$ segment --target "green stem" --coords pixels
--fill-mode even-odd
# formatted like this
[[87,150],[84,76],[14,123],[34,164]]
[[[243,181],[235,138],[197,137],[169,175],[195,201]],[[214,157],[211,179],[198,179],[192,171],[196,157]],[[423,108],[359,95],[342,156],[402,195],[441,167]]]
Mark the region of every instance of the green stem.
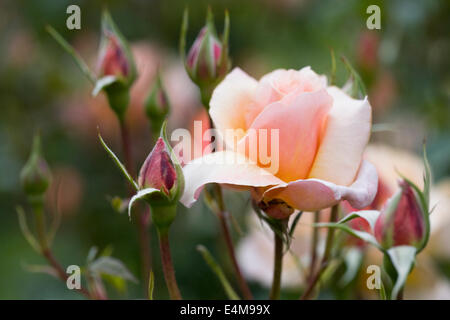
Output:
[[[145,294],[148,295],[149,271],[151,268],[151,258],[150,237],[149,233],[150,213],[148,209],[147,209],[138,213],[137,225],[139,242],[141,263],[141,269],[142,277],[144,280],[144,286]],[[131,142],[128,127],[125,120],[119,119],[123,152],[125,167],[131,176],[134,177],[135,171],[131,147]],[[129,194],[131,197],[134,193],[134,190],[129,186]]]
[[269,298],[272,300],[276,300],[280,298],[281,280],[282,269],[283,247],[283,241],[281,237],[278,233],[274,232],[275,243],[274,252],[274,261],[273,276],[272,285]]
[[[67,283],[68,275],[64,269],[54,256],[48,244],[47,237],[45,216],[43,203],[43,199],[39,198],[40,199],[29,199],[32,205],[35,218],[36,230],[41,252],[43,256],[56,272],[57,276],[62,282]],[[88,298],[92,298],[91,294],[85,288],[75,289],[83,295]]]
[[[325,270],[329,262],[332,247],[334,238],[335,230],[334,228],[328,228],[328,232],[326,240],[325,251],[319,269],[316,273],[310,280],[308,285],[303,294],[300,298],[301,300],[305,300],[309,299],[319,280],[322,274]],[[334,205],[332,209],[330,217],[330,223],[335,223],[338,219],[339,205]]]
[[[317,249],[319,232],[318,228],[313,228],[313,232],[311,246],[311,256],[310,271],[308,276],[311,280],[313,277],[315,272],[317,259]],[[316,211],[314,217],[314,222],[315,224],[320,222],[320,211]]]
[[182,298],[176,281],[174,269],[171,256],[170,249],[168,234],[167,230],[163,231],[158,231],[160,247],[160,251],[163,271],[165,279],[166,284],[168,289],[171,300],[181,300]]
[[252,294],[243,276],[236,258],[234,247],[229,228],[229,218],[228,214],[225,209],[222,192],[221,186],[219,184],[215,184],[214,187],[216,197],[215,198],[218,203],[219,211],[218,209],[217,214],[226,246],[228,254],[232,264],[238,284],[245,300],[252,300],[253,298]]
[[[231,261],[237,281],[244,299],[248,300],[252,300],[253,296],[250,289],[243,276],[239,265],[237,261],[233,243],[229,227],[229,216],[226,210],[223,198],[222,187],[218,184],[214,184],[213,188],[214,192],[214,198],[218,206],[218,209],[216,213],[218,217],[229,257]],[[214,124],[210,116],[209,119],[210,128],[214,128]]]
[[35,225],[38,239],[41,249],[43,253],[48,247],[45,216],[44,213],[43,204],[43,200],[41,199],[36,200],[36,198],[33,202],[31,200],[34,213],[35,221]]

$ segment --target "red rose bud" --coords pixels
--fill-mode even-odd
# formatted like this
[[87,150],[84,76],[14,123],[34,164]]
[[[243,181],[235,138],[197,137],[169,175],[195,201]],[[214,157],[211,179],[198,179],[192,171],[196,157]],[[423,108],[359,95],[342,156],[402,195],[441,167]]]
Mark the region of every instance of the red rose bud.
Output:
[[126,110],[128,106],[130,98],[130,88],[136,77],[136,70],[135,63],[127,42],[118,29],[107,11],[104,11],[102,18],[102,37],[100,45],[100,50],[98,62],[99,73],[99,77],[96,82],[93,94],[95,96],[102,90],[106,93],[110,107],[116,114],[121,122],[123,121]]
[[39,197],[43,196],[47,189],[49,185],[51,177],[51,174],[47,163],[43,157],[41,147],[40,138],[39,136],[35,136],[33,143],[32,151],[28,160],[21,172],[20,178],[23,189],[26,194],[30,197]]
[[[207,106],[213,89],[225,76],[229,70],[230,64],[228,54],[228,44],[229,22],[228,14],[226,12],[225,19],[224,34],[221,41],[218,37],[214,25],[212,13],[208,10],[206,25],[202,28],[187,55],[185,63],[186,69],[192,81],[196,83],[201,92],[203,105]],[[184,56],[185,35],[187,27],[187,11],[184,17],[183,27],[181,37],[181,49]]]
[[177,180],[176,170],[168,152],[163,138],[159,138],[157,141],[155,146],[145,161],[141,168],[138,180],[139,188],[154,188],[160,190],[168,195],[171,190],[174,186]]
[[170,105],[168,97],[162,85],[162,82],[159,73],[158,74],[157,79],[145,103],[145,110],[148,118],[151,124],[152,133],[154,137],[158,137],[163,123],[170,111]]
[[99,60],[99,67],[101,76],[112,75],[118,77],[127,77],[129,73],[129,65],[125,55],[124,50],[120,46],[119,42],[116,36],[107,30],[105,32],[106,43],[105,46],[101,52]]
[[108,12],[104,11],[102,18],[102,37],[100,45],[100,50],[98,62],[100,77],[107,76],[114,76],[120,79],[129,86],[134,81],[136,73],[134,60],[127,42],[116,26]]
[[414,190],[408,182],[402,180],[399,184],[401,188],[387,203],[385,207],[382,211],[375,225],[375,238],[386,248],[390,248],[395,246],[406,245],[414,246],[419,248],[426,236],[426,229],[425,214],[418,198]]

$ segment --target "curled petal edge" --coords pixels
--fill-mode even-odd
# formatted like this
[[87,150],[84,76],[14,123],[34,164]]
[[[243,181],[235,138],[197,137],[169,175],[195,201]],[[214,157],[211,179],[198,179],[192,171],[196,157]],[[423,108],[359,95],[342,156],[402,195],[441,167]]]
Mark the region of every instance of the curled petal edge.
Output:
[[355,209],[361,209],[369,205],[375,197],[378,185],[378,177],[376,169],[370,162],[363,160],[360,167],[355,181],[349,186],[343,186],[319,179],[308,179],[295,181],[282,185],[278,185],[268,189],[262,196],[264,200],[268,200],[276,198],[283,200],[291,206],[297,209],[307,211],[317,211],[335,205],[343,200],[347,200]]
[[186,164],[183,168],[183,172],[185,179],[185,191],[180,200],[186,207],[190,207],[198,198],[203,186],[210,183],[217,183],[237,186],[252,187],[267,187],[277,185],[285,185],[286,183],[281,180],[262,168],[258,167],[257,165],[241,154],[230,151],[220,151],[196,159]]

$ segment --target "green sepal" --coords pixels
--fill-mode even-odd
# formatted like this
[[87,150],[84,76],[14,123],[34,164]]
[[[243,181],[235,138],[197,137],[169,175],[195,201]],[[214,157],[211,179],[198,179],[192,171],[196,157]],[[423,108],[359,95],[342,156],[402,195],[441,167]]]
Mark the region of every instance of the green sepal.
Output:
[[[380,213],[379,211],[371,210],[362,210],[350,213],[343,218],[339,221],[335,223],[317,223],[312,225],[315,227],[321,227],[336,228],[341,230],[366,242],[371,244],[380,250],[384,252],[384,250],[373,235],[374,226],[377,219]],[[345,224],[347,222],[357,217],[361,217],[367,221],[371,227],[372,233],[356,230],[352,228]]]
[[350,79],[349,77],[348,83],[350,86],[350,92],[349,92],[351,96],[357,99],[361,99],[367,96],[367,91],[363,81],[358,73],[350,63],[346,57],[341,57],[342,60],[348,70],[350,74]]
[[408,276],[414,267],[416,254],[417,254],[417,249],[412,246],[397,246],[393,247],[386,251],[383,262],[383,266],[386,272],[390,277],[394,285],[391,292],[390,298],[393,300],[397,299],[399,293],[405,285]]
[[47,24],[46,30],[55,40],[73,59],[79,68],[92,84],[96,84],[97,78],[94,73],[90,69],[86,63],[82,58],[70,44],[51,26]]
[[153,270],[150,270],[149,276],[148,293],[148,298],[149,300],[153,300],[154,284],[154,275]]
[[138,185],[133,179],[126,169],[125,167],[114,153],[107,145],[101,136],[98,132],[98,137],[102,146],[106,150],[108,154],[119,169],[123,175],[135,189],[135,190],[139,190],[139,186]]

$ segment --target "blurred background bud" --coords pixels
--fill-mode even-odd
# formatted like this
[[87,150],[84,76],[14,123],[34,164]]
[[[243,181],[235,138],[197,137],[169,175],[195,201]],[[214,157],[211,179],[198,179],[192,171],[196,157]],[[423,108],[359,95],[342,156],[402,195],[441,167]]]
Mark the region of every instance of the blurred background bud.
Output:
[[159,135],[162,125],[164,121],[170,112],[170,105],[168,97],[162,83],[160,73],[158,72],[155,82],[145,103],[145,111],[148,118],[150,122],[152,134],[155,139],[156,140]]
[[108,11],[104,10],[102,17],[102,35],[98,60],[99,78],[96,83],[93,93],[95,96],[100,90],[104,90],[107,96],[110,106],[114,111],[122,122],[130,100],[130,87],[136,78],[136,69],[134,60],[130,49],[127,42],[116,26]]
[[30,197],[39,197],[43,196],[47,189],[49,185],[51,178],[51,174],[47,163],[43,156],[41,146],[41,140],[39,134],[34,137],[33,143],[32,150],[29,158],[22,170],[20,177],[22,186],[25,193]]
[[102,19],[100,48],[98,60],[99,77],[108,76],[114,76],[124,81],[129,87],[136,78],[136,70],[135,63],[128,44],[126,40],[118,29],[108,11],[105,10],[102,15]]
[[404,180],[399,181],[400,189],[387,203],[385,207],[381,212],[375,226],[375,235],[377,239],[386,249],[394,246],[407,245],[414,246],[419,248],[423,242],[426,235],[426,224],[424,215],[429,213],[424,212],[417,195],[409,183]]

